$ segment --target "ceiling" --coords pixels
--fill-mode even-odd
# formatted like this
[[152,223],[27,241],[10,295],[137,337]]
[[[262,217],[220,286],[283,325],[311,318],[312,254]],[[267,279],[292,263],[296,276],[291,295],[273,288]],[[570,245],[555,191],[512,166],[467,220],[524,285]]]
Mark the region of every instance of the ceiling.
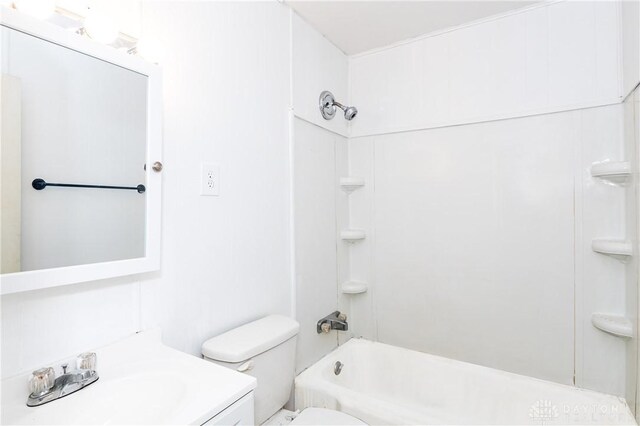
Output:
[[370,1],[336,0],[331,1],[303,0],[285,0],[289,5],[309,23],[345,53],[351,55],[387,45],[424,34],[456,26],[483,18],[528,6],[539,1],[513,0],[496,1],[474,0],[406,1],[402,0]]

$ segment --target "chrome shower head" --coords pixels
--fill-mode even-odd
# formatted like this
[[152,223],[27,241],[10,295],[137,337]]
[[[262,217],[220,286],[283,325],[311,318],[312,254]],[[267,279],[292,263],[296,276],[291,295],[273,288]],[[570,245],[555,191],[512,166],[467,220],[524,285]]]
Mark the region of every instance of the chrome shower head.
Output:
[[358,111],[356,107],[352,106],[348,107],[344,110],[344,115],[345,119],[349,121],[353,119],[357,115]]
[[336,107],[344,111],[344,116],[346,120],[350,121],[357,115],[358,111],[356,107],[350,106],[345,106],[340,103],[336,101],[332,93],[328,91],[323,91],[320,96],[319,101],[319,106],[322,116],[327,120],[331,120],[335,115],[336,111]]

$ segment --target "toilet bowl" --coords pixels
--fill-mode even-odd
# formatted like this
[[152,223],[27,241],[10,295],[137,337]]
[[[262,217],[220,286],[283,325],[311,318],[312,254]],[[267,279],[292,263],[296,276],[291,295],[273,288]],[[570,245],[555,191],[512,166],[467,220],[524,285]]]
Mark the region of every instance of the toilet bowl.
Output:
[[[295,366],[296,340],[300,324],[292,319],[281,315],[271,315],[236,328],[208,340],[201,346],[204,359],[218,364],[256,377],[258,384],[254,392],[255,406],[255,424],[260,425],[285,406],[291,395],[294,382]],[[364,425],[367,424],[354,417],[338,411],[322,408],[306,408],[299,413],[291,423],[293,425]]]

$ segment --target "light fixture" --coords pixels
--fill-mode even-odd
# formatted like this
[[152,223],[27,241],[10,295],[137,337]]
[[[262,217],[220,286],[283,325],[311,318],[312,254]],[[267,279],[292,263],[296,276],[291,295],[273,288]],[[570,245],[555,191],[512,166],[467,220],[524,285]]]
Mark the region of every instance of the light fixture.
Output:
[[42,20],[49,18],[55,11],[55,0],[14,0],[14,7],[20,12]]
[[154,40],[151,40],[143,37],[137,41],[135,48],[135,53],[150,62],[159,63],[161,59],[162,55],[162,48],[160,44]]
[[90,38],[104,44],[109,44],[116,40],[119,33],[118,29],[113,20],[106,16],[102,15],[90,10],[88,15],[84,21],[84,29]]

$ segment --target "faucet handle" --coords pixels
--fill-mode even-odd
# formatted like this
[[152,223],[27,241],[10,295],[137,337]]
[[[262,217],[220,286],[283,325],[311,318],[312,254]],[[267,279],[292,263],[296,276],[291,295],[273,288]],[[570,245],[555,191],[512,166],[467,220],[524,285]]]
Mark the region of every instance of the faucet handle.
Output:
[[76,368],[84,370],[96,370],[97,360],[97,356],[95,352],[86,352],[79,354],[76,360]]
[[338,319],[341,321],[346,321],[347,319],[347,315],[343,313],[339,313],[338,315]]
[[47,393],[53,388],[55,380],[55,373],[53,367],[46,367],[33,371],[31,379],[29,381],[29,389],[32,395],[39,396]]

